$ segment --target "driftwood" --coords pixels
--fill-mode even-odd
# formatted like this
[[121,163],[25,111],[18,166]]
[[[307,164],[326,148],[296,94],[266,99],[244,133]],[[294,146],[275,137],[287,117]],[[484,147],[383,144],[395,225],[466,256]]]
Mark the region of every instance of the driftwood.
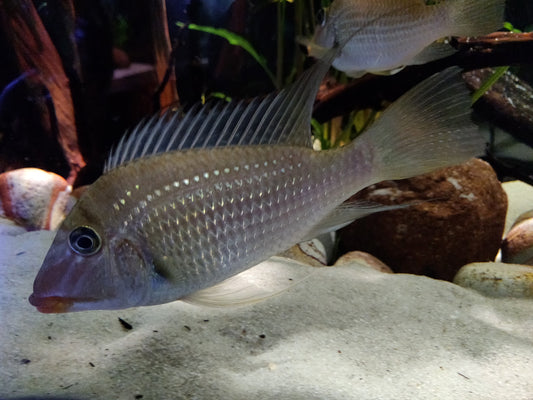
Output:
[[[72,183],[75,179],[79,170],[85,166],[85,162],[79,150],[73,103],[68,79],[65,73],[61,59],[31,0],[21,0],[16,2],[10,1],[0,4],[0,14],[2,23],[9,35],[15,51],[15,55],[21,70],[26,72],[37,71],[28,75],[29,85],[43,85],[49,93],[53,103],[53,110],[48,110],[48,115],[42,115],[43,125],[52,135],[56,134],[70,168],[69,182]],[[73,9],[71,3],[67,2],[69,10]]]
[[[495,83],[491,87],[475,105],[476,111],[480,112],[486,119],[501,127],[506,127],[506,129],[521,141],[533,147],[533,88],[515,75],[509,72],[507,72]],[[482,83],[486,81],[495,71],[491,68],[485,68],[467,72],[463,76],[468,85],[475,90],[479,89]]]

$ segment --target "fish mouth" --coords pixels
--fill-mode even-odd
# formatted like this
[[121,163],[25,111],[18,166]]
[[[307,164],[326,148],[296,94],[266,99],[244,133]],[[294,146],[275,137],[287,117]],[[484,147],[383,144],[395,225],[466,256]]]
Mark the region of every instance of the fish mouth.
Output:
[[57,296],[39,297],[32,293],[29,298],[29,303],[36,307],[39,312],[44,313],[63,313],[68,312],[72,305],[74,304],[75,300],[72,298],[61,297]]

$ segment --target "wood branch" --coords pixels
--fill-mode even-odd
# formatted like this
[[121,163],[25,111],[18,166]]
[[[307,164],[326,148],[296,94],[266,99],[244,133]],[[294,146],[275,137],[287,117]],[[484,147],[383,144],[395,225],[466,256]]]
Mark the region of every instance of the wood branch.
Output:
[[9,24],[11,39],[15,44],[16,57],[22,71],[38,71],[30,76],[35,84],[40,83],[46,87],[50,94],[57,123],[58,139],[71,169],[68,181],[72,183],[80,169],[86,165],[78,146],[74,110],[68,79],[64,71],[60,57],[33,4],[31,0],[21,0],[16,3],[10,3],[11,7],[4,9],[10,11],[2,20]]
[[485,36],[470,38],[467,37],[459,38],[451,43],[459,50],[452,58],[456,59],[458,65],[467,68],[480,68],[490,66],[526,64],[533,64],[533,33],[496,32]]
[[[515,75],[509,72],[507,72],[492,86],[474,106],[477,111],[482,114],[484,118],[503,128],[521,141],[533,147],[533,88]],[[495,71],[491,68],[485,68],[467,72],[463,76],[470,87],[475,90],[479,89],[482,83],[486,81]]]
[[458,65],[467,69],[482,68],[490,66],[526,64],[533,64],[533,33],[523,33],[497,32],[486,36],[474,38],[460,38],[451,42],[458,50],[454,55],[423,65],[411,66],[391,76],[366,75],[345,85],[332,85],[323,87],[318,96],[314,111],[314,116],[320,123],[355,109],[368,108],[380,108],[384,101],[390,102],[395,100],[409,89],[429,76],[452,65]]
[[[163,82],[167,79],[167,83],[159,94],[159,108],[167,106],[178,101],[175,78],[173,74],[173,68],[169,69],[171,53],[172,49],[168,27],[166,7],[165,1],[161,0],[160,1],[148,3],[151,5],[150,10],[152,14],[152,38],[154,45],[154,52],[155,66],[158,82]],[[166,77],[168,71],[171,75]]]

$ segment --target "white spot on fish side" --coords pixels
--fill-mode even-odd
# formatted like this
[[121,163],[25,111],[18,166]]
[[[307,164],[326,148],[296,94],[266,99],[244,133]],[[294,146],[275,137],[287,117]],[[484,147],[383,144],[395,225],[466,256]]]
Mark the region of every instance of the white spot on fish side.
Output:
[[130,197],[131,195],[131,191],[127,190],[126,192],[126,196]]
[[173,186],[177,188],[180,186],[179,182],[175,181],[174,183],[173,181]]
[[476,199],[477,197],[472,193],[467,194],[469,195],[462,194],[458,197],[463,198],[464,198],[468,200],[468,201],[472,201]]
[[141,189],[140,188],[140,187],[137,183],[135,186],[136,191],[137,190]]
[[204,172],[203,176],[204,176],[205,179],[208,179],[210,175],[209,174],[208,172]]
[[124,199],[120,199],[119,201],[122,205],[126,205],[124,204],[126,203]]
[[190,182],[189,179],[184,179],[183,182],[185,185],[189,185]]
[[214,170],[213,172],[215,176],[219,176],[220,172],[219,170]]
[[195,178],[193,178],[195,182],[199,182],[200,178],[197,174],[196,176],[193,177]]
[[226,167],[225,169],[224,167],[224,173],[229,173],[230,171],[230,169]]
[[157,189],[154,191],[154,192],[156,196],[161,196],[161,191]]
[[168,192],[168,190],[169,192],[171,188],[170,185],[165,185],[164,190]]
[[237,172],[239,171],[239,166],[234,166],[234,171]]
[[449,182],[453,185],[455,189],[459,190],[463,188],[459,183],[457,179],[450,177],[448,177],[447,180]]
[[116,203],[114,203],[113,206],[116,211],[119,211],[120,209],[119,205]]
[[146,196],[147,200],[147,201],[151,201],[153,198],[154,197],[150,194],[149,194]]

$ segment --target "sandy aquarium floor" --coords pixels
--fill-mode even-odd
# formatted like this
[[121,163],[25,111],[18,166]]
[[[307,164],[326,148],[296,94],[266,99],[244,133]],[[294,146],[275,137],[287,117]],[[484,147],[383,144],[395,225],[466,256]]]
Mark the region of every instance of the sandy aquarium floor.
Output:
[[[282,294],[253,305],[227,309],[200,307],[178,302],[157,306],[110,312],[99,311],[56,315],[39,314],[27,301],[34,277],[53,237],[53,233],[43,231],[27,233],[4,223],[0,225],[0,399],[364,399],[533,399],[533,300],[492,299],[449,283],[414,275],[385,274],[354,264],[340,267],[316,269],[289,261],[276,260],[249,274],[259,281],[268,281],[272,276],[305,280]],[[528,205],[521,185],[513,189],[518,194],[512,202],[511,214]]]

